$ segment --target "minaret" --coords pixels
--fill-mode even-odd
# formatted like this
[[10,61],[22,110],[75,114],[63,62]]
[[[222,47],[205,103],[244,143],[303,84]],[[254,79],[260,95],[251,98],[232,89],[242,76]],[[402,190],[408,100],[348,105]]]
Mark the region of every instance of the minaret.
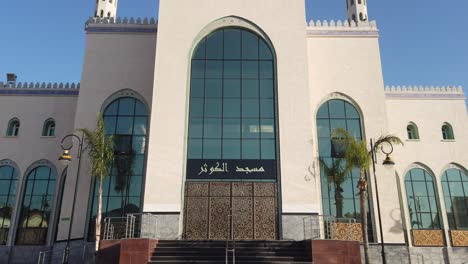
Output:
[[368,21],[368,16],[366,0],[346,0],[347,4],[347,12],[348,20],[350,21],[354,21],[358,23],[361,22]]
[[117,10],[118,0],[96,0],[96,4],[95,17],[105,18],[106,17],[110,18],[111,17],[116,17]]

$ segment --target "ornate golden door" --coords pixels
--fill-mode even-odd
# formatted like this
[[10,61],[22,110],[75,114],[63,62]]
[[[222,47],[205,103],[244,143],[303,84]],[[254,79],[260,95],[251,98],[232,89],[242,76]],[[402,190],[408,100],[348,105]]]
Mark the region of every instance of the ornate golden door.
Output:
[[224,240],[232,237],[236,240],[275,240],[277,237],[277,188],[276,183],[252,182],[186,182],[185,189],[184,228],[184,238],[188,240]]

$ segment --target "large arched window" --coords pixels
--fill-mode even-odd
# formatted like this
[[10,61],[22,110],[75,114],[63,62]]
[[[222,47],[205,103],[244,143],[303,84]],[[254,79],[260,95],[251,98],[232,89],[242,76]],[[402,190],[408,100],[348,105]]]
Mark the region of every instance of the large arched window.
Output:
[[25,184],[20,216],[16,240],[16,244],[21,245],[42,245],[46,243],[48,228],[50,226],[51,214],[54,202],[54,198],[56,186],[56,174],[54,170],[47,166],[38,166],[28,173]]
[[15,204],[17,184],[18,178],[18,171],[14,167],[7,165],[4,166],[0,165],[0,245],[5,245],[7,241],[9,232],[11,225],[12,215]]
[[19,133],[20,123],[18,119],[16,118],[14,118],[9,121],[9,122],[7,130],[7,136],[12,137],[17,137]]
[[42,134],[42,136],[47,137],[54,137],[55,135],[55,121],[52,119],[47,119],[44,123]]
[[445,171],[442,177],[442,185],[444,194],[448,223],[451,230],[468,230],[468,176],[466,173],[459,169],[452,168]]
[[[189,125],[188,160],[255,160],[259,161],[276,160],[275,87],[274,57],[270,48],[263,38],[248,30],[237,28],[222,28],[202,39],[195,50],[192,60]],[[195,172],[188,169],[188,176]]]
[[[144,167],[146,151],[147,133],[148,114],[146,106],[140,100],[130,97],[123,97],[114,101],[107,106],[103,114],[104,118],[106,135],[113,135],[115,143],[115,160],[112,166],[111,175],[103,180],[103,197],[102,208],[103,218],[108,217],[124,216],[129,213],[137,213],[141,212],[141,205],[142,185],[144,173]],[[95,221],[97,213],[98,191],[98,184],[95,183],[92,205],[92,209],[90,217],[89,239],[94,239],[94,235]]]
[[442,131],[443,140],[453,140],[455,139],[453,130],[452,126],[448,123],[444,123],[441,129]]
[[[354,218],[359,221],[360,219],[359,191],[356,186],[359,179],[359,171],[357,168],[348,175],[339,175],[345,165],[345,160],[338,158],[334,158],[332,154],[332,131],[339,128],[347,130],[353,136],[359,140],[362,140],[361,117],[359,113],[353,105],[346,101],[338,99],[334,99],[326,102],[319,108],[316,121],[317,126],[319,153],[321,173],[322,195],[323,215],[331,215],[340,218]],[[372,225],[372,221],[368,221],[369,225],[369,234],[371,241],[373,238]],[[369,220],[371,214],[367,209]],[[330,174],[334,171],[334,175]]]
[[441,229],[441,225],[439,209],[437,199],[435,183],[432,176],[425,170],[421,168],[413,168],[405,175],[405,185],[409,211],[409,215],[411,223],[411,227],[413,230],[424,229]]

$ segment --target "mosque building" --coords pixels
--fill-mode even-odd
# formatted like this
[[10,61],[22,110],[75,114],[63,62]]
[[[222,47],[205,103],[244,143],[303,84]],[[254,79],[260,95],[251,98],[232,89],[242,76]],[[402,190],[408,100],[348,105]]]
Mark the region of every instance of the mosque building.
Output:
[[[103,182],[103,218],[137,214],[151,214],[158,223],[153,235],[159,239],[220,240],[232,231],[236,240],[303,240],[306,236],[304,221],[307,217],[326,216],[360,220],[358,188],[359,170],[354,170],[340,182],[326,174],[324,167],[334,165],[332,131],[341,127],[357,138],[369,143],[383,135],[394,134],[401,138],[405,145],[385,146],[376,157],[375,170],[368,168],[368,237],[376,252],[383,238],[388,250],[408,249],[410,254],[430,256],[437,263],[460,263],[468,258],[468,131],[466,98],[461,87],[384,86],[379,43],[380,32],[375,21],[368,20],[367,0],[347,0],[347,19],[343,21],[305,21],[305,3],[299,0],[160,0],[158,19],[117,17],[118,0],[98,0],[94,16],[85,23],[86,47],[81,82],[76,84],[15,82],[14,77],[0,84],[0,263],[36,260],[39,252],[66,241],[71,223],[71,238],[76,241],[94,241],[98,199],[96,179],[92,175],[86,150],[78,160],[79,141],[66,136],[82,128],[94,129],[99,112],[103,114],[106,134],[114,136],[116,158],[109,176]],[[71,162],[67,167],[58,161],[63,146],[72,143]],[[390,157],[396,164],[390,168],[381,164],[392,150]],[[231,215],[232,225],[225,225]],[[117,160],[127,161],[123,167]]]

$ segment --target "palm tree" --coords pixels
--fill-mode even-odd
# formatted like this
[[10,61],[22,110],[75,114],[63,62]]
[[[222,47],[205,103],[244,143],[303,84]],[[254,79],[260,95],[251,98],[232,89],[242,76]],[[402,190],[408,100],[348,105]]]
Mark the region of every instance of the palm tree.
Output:
[[377,139],[372,149],[369,149],[366,141],[359,140],[354,137],[347,131],[343,129],[337,129],[332,132],[332,138],[342,144],[344,152],[344,158],[346,162],[346,167],[352,169],[358,166],[360,175],[357,187],[359,189],[360,199],[360,205],[363,242],[364,246],[365,263],[370,264],[369,252],[368,229],[366,206],[367,190],[367,181],[365,176],[368,171],[372,161],[372,155],[379,152],[381,147],[385,144],[399,144],[403,145],[403,143],[399,137],[392,135],[384,135]]
[[351,169],[350,171],[349,167],[344,165],[344,160],[340,158],[333,159],[331,166],[330,166],[321,158],[319,158],[320,164],[327,178],[328,185],[334,185],[335,189],[335,195],[336,217],[341,219],[343,216],[343,195],[344,189],[343,191],[342,185],[347,179],[350,175]]
[[93,131],[86,129],[79,129],[78,131],[82,132],[84,136],[84,139],[87,143],[89,147],[88,149],[91,165],[92,176],[96,177],[99,185],[98,196],[98,209],[96,219],[95,231],[96,239],[96,252],[98,251],[101,232],[102,204],[102,196],[103,192],[102,183],[105,178],[109,176],[110,172],[110,168],[114,160],[114,144],[112,136],[106,137],[102,113],[99,113],[97,120],[96,127]]

